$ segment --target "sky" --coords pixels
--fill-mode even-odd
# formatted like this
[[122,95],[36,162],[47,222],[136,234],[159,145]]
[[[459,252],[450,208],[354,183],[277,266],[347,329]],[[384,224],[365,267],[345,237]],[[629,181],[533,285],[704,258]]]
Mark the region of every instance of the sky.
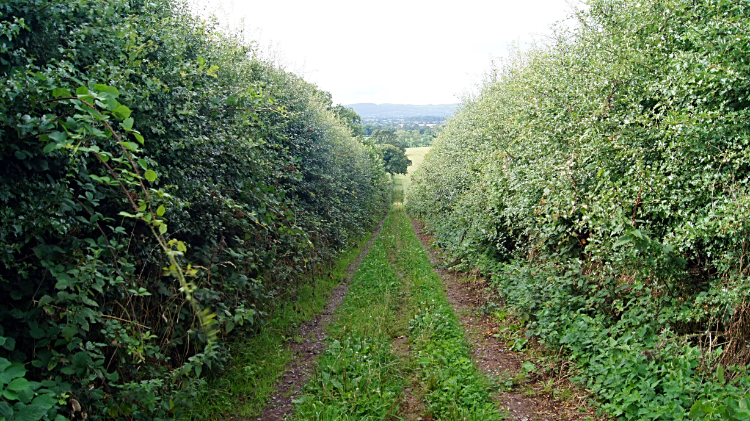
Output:
[[258,42],[262,50],[275,57],[289,70],[301,75],[306,80],[331,93],[334,103],[450,104],[459,102],[462,94],[473,91],[491,66],[492,59],[505,56],[513,44],[525,45],[550,33],[550,25],[567,17],[573,4],[566,0],[456,0],[452,2],[400,0],[359,1],[319,0],[195,0],[200,14],[213,13],[222,23],[235,28],[242,27],[250,38]]

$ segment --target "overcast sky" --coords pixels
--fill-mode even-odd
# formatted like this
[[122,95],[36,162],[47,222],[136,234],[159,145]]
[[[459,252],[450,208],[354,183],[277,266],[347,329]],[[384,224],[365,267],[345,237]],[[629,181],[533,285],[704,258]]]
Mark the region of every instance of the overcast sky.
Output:
[[448,3],[437,1],[383,0],[369,2],[346,0],[266,0],[262,1],[220,0],[194,0],[205,11],[216,13],[220,20],[234,26],[243,25],[252,38],[259,42],[263,50],[276,52],[288,69],[294,71],[332,94],[334,103],[350,104],[363,102],[413,104],[436,104],[457,103],[461,94],[475,86],[490,67],[491,58],[504,56],[513,42],[527,43],[548,33],[551,24],[566,17],[571,9],[567,0],[458,0]]

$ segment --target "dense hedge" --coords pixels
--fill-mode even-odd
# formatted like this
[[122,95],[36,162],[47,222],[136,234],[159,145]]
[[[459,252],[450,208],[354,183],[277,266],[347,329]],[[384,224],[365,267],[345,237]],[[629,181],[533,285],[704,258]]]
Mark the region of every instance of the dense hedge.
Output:
[[549,42],[515,55],[489,74],[479,93],[465,100],[414,177],[407,201],[411,212],[424,219],[459,266],[480,266],[491,278],[511,306],[528,322],[528,331],[558,349],[562,347],[581,364],[587,383],[610,414],[627,419],[683,419],[688,416],[721,419],[748,419],[750,381],[745,370],[750,358],[750,264],[750,119],[750,4],[742,0],[662,0],[628,1],[593,0],[557,29]]
[[330,95],[261,57],[251,44],[189,14],[184,5],[168,0],[3,0],[0,4],[0,230],[0,417],[9,420],[64,419],[179,419],[208,372],[219,370],[227,356],[223,345],[229,334],[251,334],[269,308],[292,301],[299,285],[325,270],[334,255],[382,215],[389,201],[388,179],[377,151],[351,135],[349,110],[331,104]]

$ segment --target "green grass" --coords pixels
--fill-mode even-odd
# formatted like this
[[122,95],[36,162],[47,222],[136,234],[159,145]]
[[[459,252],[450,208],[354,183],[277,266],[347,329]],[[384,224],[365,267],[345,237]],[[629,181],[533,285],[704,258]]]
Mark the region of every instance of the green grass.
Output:
[[392,350],[391,344],[393,339],[406,331],[404,323],[399,323],[397,315],[401,285],[398,275],[389,264],[385,242],[392,234],[393,214],[386,218],[380,237],[376,239],[351,283],[347,296],[336,312],[336,318],[329,328],[329,347],[319,361],[316,374],[304,389],[304,395],[296,400],[294,419],[339,420],[381,420],[394,415],[397,410],[404,385],[402,374],[406,368]]
[[[397,419],[406,386],[412,387],[414,395],[424,398],[428,414],[437,420],[498,420],[501,416],[489,396],[490,383],[482,378],[473,364],[457,317],[444,294],[440,278],[434,271],[401,205],[395,204],[370,252],[352,281],[348,295],[337,311],[337,319],[329,328],[329,348],[319,361],[315,376],[304,390],[304,395],[296,401],[294,419],[337,420],[372,420]],[[393,340],[406,334],[414,352],[400,358],[394,351]]]
[[479,373],[471,360],[470,351],[458,318],[444,293],[442,282],[415,234],[410,219],[403,210],[396,208],[394,229],[396,233],[394,242],[387,245],[394,253],[394,264],[398,272],[404,274],[404,281],[410,293],[405,310],[409,318],[409,334],[412,347],[416,352],[412,357],[418,365],[417,374],[425,396],[428,409],[437,420],[497,420],[502,418],[489,396],[490,382]]
[[239,337],[229,344],[230,361],[221,376],[210,379],[204,393],[198,397],[192,416],[193,419],[210,419],[214,420],[227,419],[231,416],[240,416],[253,417],[258,415],[264,406],[268,397],[274,392],[277,378],[282,375],[292,356],[283,343],[295,334],[299,326],[314,315],[322,311],[332,290],[346,278],[346,267],[359,255],[362,248],[370,238],[371,234],[359,240],[356,245],[338,257],[331,276],[322,276],[316,279],[314,285],[306,285],[301,287],[297,302],[293,305],[288,305],[269,315],[266,325],[262,327],[258,333],[246,338]]
[[[403,201],[403,193],[408,189],[411,184],[411,175],[419,166],[423,162],[424,158],[431,148],[429,145],[428,147],[408,148],[406,150],[407,157],[412,161],[412,165],[407,168],[407,174],[403,175],[394,175],[394,188],[396,191],[396,197],[400,197]],[[400,196],[399,191],[401,191]]]

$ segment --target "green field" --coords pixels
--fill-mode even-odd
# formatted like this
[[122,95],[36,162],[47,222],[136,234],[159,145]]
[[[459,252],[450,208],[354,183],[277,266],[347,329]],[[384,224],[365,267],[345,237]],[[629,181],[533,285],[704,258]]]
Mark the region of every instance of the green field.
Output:
[[412,165],[407,168],[407,175],[394,175],[394,189],[405,192],[411,184],[411,175],[419,166],[423,162],[424,158],[431,148],[431,146],[426,147],[406,148],[406,156],[412,161]]

